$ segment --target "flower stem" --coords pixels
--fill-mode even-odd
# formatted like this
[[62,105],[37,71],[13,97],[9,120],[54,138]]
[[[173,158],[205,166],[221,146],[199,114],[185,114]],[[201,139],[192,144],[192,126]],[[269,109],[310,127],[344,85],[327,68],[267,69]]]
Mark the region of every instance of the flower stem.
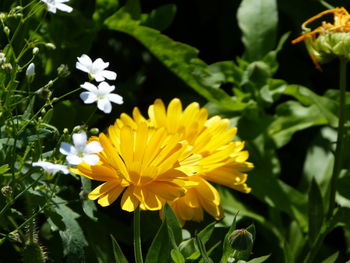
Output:
[[336,186],[339,175],[341,171],[342,159],[344,145],[343,144],[344,135],[345,113],[345,108],[346,86],[346,79],[347,59],[340,59],[339,92],[339,121],[338,125],[337,138],[334,163],[332,175],[330,183],[330,187],[329,204],[327,218],[331,218],[335,206]]
[[135,262],[138,263],[143,263],[142,252],[141,244],[140,225],[140,209],[138,206],[134,213],[134,219],[133,223],[134,231],[133,237],[134,241],[134,250]]

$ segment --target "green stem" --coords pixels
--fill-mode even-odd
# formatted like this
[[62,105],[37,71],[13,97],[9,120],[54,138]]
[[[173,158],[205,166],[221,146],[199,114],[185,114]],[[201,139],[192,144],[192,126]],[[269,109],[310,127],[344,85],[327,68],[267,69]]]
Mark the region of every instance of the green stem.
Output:
[[133,235],[134,243],[134,250],[135,262],[138,263],[143,263],[142,252],[141,244],[140,225],[140,209],[138,206],[134,213],[134,219],[133,223],[134,231]]
[[338,127],[337,138],[334,163],[332,175],[330,183],[330,195],[328,211],[327,218],[331,218],[335,206],[336,186],[339,175],[341,171],[342,159],[344,144],[343,146],[345,119],[345,108],[346,86],[346,79],[347,59],[340,59],[340,73],[339,78],[340,76],[339,87],[339,120]]

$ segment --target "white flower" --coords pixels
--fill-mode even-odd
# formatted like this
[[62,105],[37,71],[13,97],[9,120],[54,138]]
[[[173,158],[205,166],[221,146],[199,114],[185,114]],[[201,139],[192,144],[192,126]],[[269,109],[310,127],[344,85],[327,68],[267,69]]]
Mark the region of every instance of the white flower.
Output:
[[99,157],[95,154],[104,150],[98,141],[93,141],[87,144],[87,136],[85,132],[80,132],[82,133],[77,133],[73,134],[73,143],[74,145],[64,142],[61,143],[60,152],[63,154],[68,156],[66,158],[69,163],[73,165],[77,165],[84,162],[90,165],[95,165],[99,162]]
[[35,73],[35,65],[34,63],[30,63],[26,70],[26,76],[29,77],[34,77]]
[[39,162],[34,162],[33,161],[32,166],[36,167],[40,167],[44,169],[44,170],[50,174],[55,174],[58,172],[63,172],[64,174],[68,174],[69,172],[68,167],[64,165],[56,164],[44,161],[37,161]]
[[107,114],[111,112],[112,108],[111,102],[118,104],[122,104],[123,103],[123,99],[120,95],[112,93],[111,92],[115,89],[115,85],[111,86],[109,84],[105,82],[101,82],[97,87],[89,82],[85,82],[85,83],[81,85],[81,87],[89,91],[81,92],[80,97],[84,102],[85,104],[89,104],[93,103],[97,101],[97,107],[102,111]]
[[0,53],[0,63],[1,65],[4,61],[5,63],[6,58],[5,54],[1,52]]
[[57,9],[62,11],[64,12],[68,12],[68,13],[72,12],[73,8],[63,3],[70,1],[68,0],[40,0],[43,2],[47,5],[48,9],[48,11],[55,14]]
[[111,80],[115,80],[117,76],[115,72],[107,70],[104,69],[109,66],[109,62],[105,62],[100,58],[97,59],[93,62],[90,58],[90,57],[85,54],[81,55],[83,56],[77,58],[79,62],[76,62],[76,68],[82,71],[87,73],[94,79],[98,82],[104,81],[106,79]]

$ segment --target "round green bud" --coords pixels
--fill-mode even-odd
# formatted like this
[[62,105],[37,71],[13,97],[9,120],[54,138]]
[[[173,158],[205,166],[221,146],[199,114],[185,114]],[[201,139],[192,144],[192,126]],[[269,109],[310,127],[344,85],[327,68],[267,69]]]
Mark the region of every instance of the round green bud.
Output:
[[39,53],[39,48],[38,47],[34,47],[32,51],[32,54],[35,55]]
[[228,241],[232,248],[238,251],[244,251],[249,249],[252,248],[253,244],[253,236],[248,230],[244,229],[240,229],[233,231],[233,233],[229,236]]
[[9,36],[10,35],[10,31],[9,27],[5,26],[3,30],[6,35]]
[[93,135],[98,135],[99,133],[99,129],[97,128],[91,128],[89,132]]

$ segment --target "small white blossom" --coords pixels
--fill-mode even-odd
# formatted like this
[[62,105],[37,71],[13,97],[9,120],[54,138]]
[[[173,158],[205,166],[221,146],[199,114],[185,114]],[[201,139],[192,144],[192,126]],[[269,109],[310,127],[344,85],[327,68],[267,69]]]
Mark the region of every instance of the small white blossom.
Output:
[[6,61],[6,57],[4,53],[0,52],[0,64],[1,64]]
[[123,99],[120,95],[112,93],[111,92],[115,89],[114,85],[110,86],[109,84],[105,82],[101,82],[97,87],[89,82],[86,82],[80,86],[88,91],[83,92],[80,94],[80,98],[84,101],[85,104],[89,104],[93,103],[97,101],[97,107],[102,111],[107,114],[111,112],[112,108],[111,102],[118,104],[122,104],[123,103]]
[[34,77],[35,73],[35,65],[34,63],[30,63],[26,70],[26,76],[29,77]]
[[88,73],[90,77],[94,79],[98,82],[104,81],[106,79],[111,80],[115,80],[117,76],[115,72],[107,70],[104,69],[109,66],[109,62],[105,62],[100,58],[99,58],[94,61],[92,61],[90,57],[85,54],[81,55],[83,56],[77,58],[79,62],[76,62],[76,68],[84,72]]
[[64,174],[68,174],[69,172],[68,167],[64,165],[56,164],[44,161],[37,161],[39,162],[34,162],[33,161],[32,166],[36,167],[40,167],[44,169],[44,170],[50,174],[55,174],[58,172],[63,172]]
[[91,143],[87,143],[87,136],[85,132],[80,132],[82,133],[77,133],[73,134],[73,145],[65,142],[61,142],[60,152],[65,155],[67,155],[66,159],[69,163],[73,165],[77,165],[84,162],[90,165],[96,165],[100,158],[95,154],[101,152],[103,149],[99,142],[95,141],[89,142]]
[[55,14],[57,9],[62,11],[64,12],[68,12],[68,13],[72,12],[73,8],[63,3],[70,1],[68,0],[40,0],[43,2],[47,5],[48,11]]

